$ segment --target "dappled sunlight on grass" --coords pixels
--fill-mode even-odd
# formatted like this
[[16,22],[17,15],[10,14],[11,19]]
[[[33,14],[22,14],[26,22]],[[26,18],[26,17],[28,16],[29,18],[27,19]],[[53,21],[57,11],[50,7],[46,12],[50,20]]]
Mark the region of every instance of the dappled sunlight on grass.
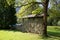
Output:
[[24,33],[16,31],[17,32],[12,31],[8,31],[4,30],[6,31],[2,30],[0,32],[0,37],[1,35],[0,40],[39,40],[39,38],[38,34],[26,33]]
[[44,39],[41,39],[39,35],[38,34],[28,33],[24,33],[19,31],[11,30],[0,30],[0,40],[60,40],[60,27],[58,26],[48,26],[48,33],[49,37]]
[[48,39],[55,40],[60,40],[60,26],[48,26],[48,35],[51,37]]

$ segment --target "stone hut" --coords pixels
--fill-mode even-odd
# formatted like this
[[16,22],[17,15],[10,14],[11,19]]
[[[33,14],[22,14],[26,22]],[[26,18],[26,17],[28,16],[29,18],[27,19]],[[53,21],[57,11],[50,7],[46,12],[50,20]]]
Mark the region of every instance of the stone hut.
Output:
[[45,14],[40,14],[42,15],[33,15],[23,16],[22,19],[22,26],[20,27],[19,28],[20,31],[25,32],[35,33],[40,34],[41,30],[40,30],[43,26],[43,15]]

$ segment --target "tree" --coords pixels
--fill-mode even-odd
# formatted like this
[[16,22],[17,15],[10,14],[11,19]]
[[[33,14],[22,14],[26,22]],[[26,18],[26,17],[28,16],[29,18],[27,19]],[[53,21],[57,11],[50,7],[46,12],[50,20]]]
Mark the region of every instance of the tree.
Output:
[[1,4],[0,8],[1,12],[0,10],[1,13],[0,13],[2,17],[1,17],[0,21],[1,19],[1,23],[0,24],[1,24],[1,28],[7,29],[11,28],[8,26],[16,23],[16,18],[15,14],[16,12],[14,6],[15,2],[14,4],[14,0],[0,0],[0,6]]
[[43,20],[44,21],[43,25],[43,29],[42,34],[43,36],[47,36],[47,18],[48,6],[49,0],[44,0],[43,2],[43,6],[44,10],[43,11],[44,15]]
[[[18,17],[17,21],[19,24],[20,20],[19,19],[24,16],[26,15],[35,14],[40,14],[42,9],[39,5],[40,4],[37,4],[33,3],[37,1],[35,0],[23,0],[22,3],[23,1],[25,2],[20,4],[21,6],[19,7],[21,7],[19,11],[18,11],[16,15],[17,15],[17,19]],[[19,1],[19,3],[20,3],[20,2]],[[17,4],[16,3],[16,5],[17,5]],[[26,4],[26,5],[25,6],[25,4]],[[19,6],[19,5],[18,4],[18,6]]]
[[60,8],[59,4],[60,6],[59,0],[50,0],[51,5],[50,3],[51,6],[49,10],[49,15],[48,20],[48,24],[53,25],[57,25],[57,23],[60,19],[59,20],[60,16]]
[[[41,36],[45,37],[44,36],[46,37],[47,36],[47,11],[48,11],[48,2],[49,2],[49,0],[45,0],[42,3],[41,2],[37,2],[35,1],[35,2],[27,2],[28,0],[26,2],[27,2],[27,4],[24,4],[20,6],[21,7],[20,13],[18,14],[19,15],[21,16],[21,13],[24,16],[25,15],[31,14],[33,10],[34,11],[35,9],[38,8],[39,6],[38,4],[42,4],[44,9],[43,12],[44,14],[43,20],[44,20],[43,26],[42,29],[41,29],[42,31],[41,31]],[[30,0],[29,0],[30,1]],[[23,14],[24,13],[24,14]],[[36,14],[37,14],[37,13]]]
[[[25,2],[20,5],[24,5],[20,9],[17,15],[18,17],[21,17],[25,15],[29,15],[29,14],[36,14],[36,13],[39,14],[41,11],[42,8],[41,7],[40,8],[39,5],[32,2],[36,2],[36,0],[23,0]],[[26,5],[25,4],[26,4]],[[25,5],[25,6],[24,6]],[[20,14],[20,15],[19,15]]]

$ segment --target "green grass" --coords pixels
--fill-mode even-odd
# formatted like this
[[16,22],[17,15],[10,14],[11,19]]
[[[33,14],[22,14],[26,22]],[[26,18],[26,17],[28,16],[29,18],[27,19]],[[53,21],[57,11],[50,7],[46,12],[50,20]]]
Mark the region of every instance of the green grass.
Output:
[[60,40],[60,26],[48,26],[48,35],[51,36],[47,39],[52,40]]
[[60,26],[48,26],[48,33],[49,37],[44,39],[41,39],[39,35],[38,34],[28,33],[24,33],[17,31],[12,31],[4,30],[0,30],[0,40],[56,40],[60,40]]

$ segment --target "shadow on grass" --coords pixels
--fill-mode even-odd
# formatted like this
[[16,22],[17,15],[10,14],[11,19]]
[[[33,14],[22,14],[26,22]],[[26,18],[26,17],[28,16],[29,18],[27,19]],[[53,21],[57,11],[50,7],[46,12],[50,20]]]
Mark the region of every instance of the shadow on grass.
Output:
[[60,32],[48,32],[48,35],[56,37],[60,37]]
[[17,30],[5,29],[0,29],[0,30],[9,31],[17,32],[21,32],[22,31]]
[[[52,32],[48,31],[48,35],[49,37],[52,36],[56,37],[60,37],[60,32]],[[17,32],[21,32],[23,31],[17,30],[12,30],[4,29],[0,29],[0,30],[9,31]],[[22,32],[25,33],[27,32]]]

